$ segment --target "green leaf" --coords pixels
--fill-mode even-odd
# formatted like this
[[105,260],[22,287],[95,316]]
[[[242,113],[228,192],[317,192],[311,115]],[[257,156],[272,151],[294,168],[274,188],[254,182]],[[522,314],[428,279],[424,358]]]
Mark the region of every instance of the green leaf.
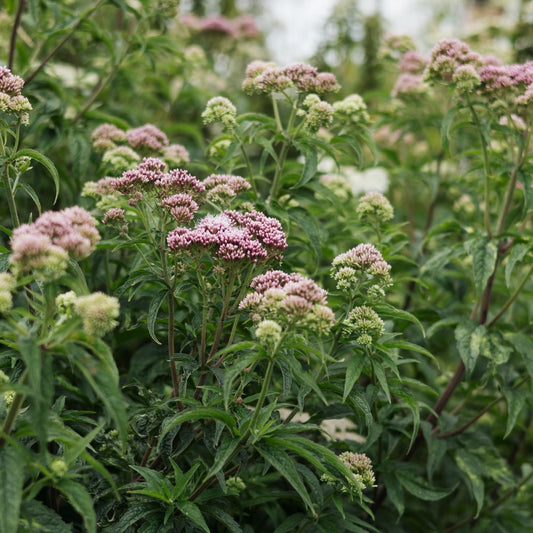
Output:
[[227,530],[232,533],[242,533],[242,529],[236,521],[232,518],[230,514],[221,509],[216,507],[213,507],[208,510],[204,511],[208,514],[226,526]]
[[316,148],[311,146],[302,144],[298,144],[297,146],[303,153],[305,158],[305,162],[301,177],[297,184],[296,183],[295,188],[301,187],[307,183],[316,175],[317,171],[318,160]]
[[505,433],[503,438],[505,439],[511,432],[516,423],[517,418],[524,406],[530,394],[524,391],[509,389],[504,389],[503,393],[507,402],[508,414]]
[[453,123],[454,118],[459,109],[458,107],[452,107],[446,114],[443,119],[441,125],[441,134],[443,152],[450,153],[449,140],[450,142],[450,130]]
[[476,364],[481,348],[481,344],[483,339],[487,333],[485,326],[479,325],[476,321],[471,320],[460,324],[455,328],[455,337],[458,350],[466,369],[467,375],[470,375]]
[[21,518],[24,522],[24,526],[20,525],[16,533],[72,533],[72,526],[64,522],[60,516],[54,511],[37,500],[31,500],[33,501],[23,502],[21,509]]
[[130,506],[121,516],[119,520],[111,529],[112,533],[124,533],[130,529],[135,523],[142,519],[146,519],[147,516],[160,510],[154,504],[154,502],[135,502],[135,505]]
[[186,501],[179,501],[175,503],[176,508],[180,510],[184,516],[185,516],[204,531],[207,533],[210,533],[210,529],[209,529],[201,512],[198,506],[192,502]]
[[494,271],[498,254],[497,248],[496,244],[485,237],[481,237],[468,241],[465,245],[467,251],[472,257],[472,261],[474,281],[477,293],[480,294],[485,288],[488,280]]
[[147,326],[150,337],[158,344],[162,344],[161,343],[155,334],[155,325],[159,310],[163,302],[169,293],[168,289],[164,289],[160,290],[158,294],[156,294],[150,303],[147,318]]
[[513,247],[509,256],[506,263],[505,270],[505,281],[508,288],[510,287],[510,278],[516,264],[522,260],[527,254],[530,250],[532,246],[527,246],[522,244],[518,244]]
[[260,442],[255,445],[256,449],[265,460],[270,464],[285,478],[298,494],[310,512],[316,517],[316,514],[310,497],[298,471],[295,466],[294,462],[285,451],[276,447],[268,446],[267,443]]
[[417,317],[410,313],[404,310],[396,308],[389,304],[385,303],[381,303],[374,306],[374,310],[382,317],[387,317],[394,318],[410,322],[418,326],[421,332],[424,337],[426,336],[424,328],[422,324]]
[[525,365],[530,376],[533,378],[533,340],[528,336],[522,333],[511,333],[506,337],[511,341],[515,348],[522,357]]
[[239,443],[239,440],[226,436],[222,441],[220,445],[216,451],[215,460],[209,471],[206,475],[204,481],[213,476],[221,470],[225,465],[228,460],[232,455],[236,449]]
[[431,486],[420,478],[409,474],[408,472],[397,471],[395,474],[400,484],[411,494],[420,499],[427,501],[437,501],[446,497],[456,489],[457,485],[447,489],[439,489]]
[[20,181],[18,185],[21,188],[28,194],[34,203],[37,209],[39,215],[41,215],[42,210],[41,208],[41,204],[38,196],[35,190],[28,184],[22,181]]
[[428,477],[430,481],[441,462],[446,452],[448,447],[446,439],[441,439],[436,435],[432,433],[433,427],[430,423],[423,421],[421,424],[423,434],[428,448],[427,459],[427,465]]
[[0,533],[12,533],[17,531],[17,527],[22,496],[22,492],[24,477],[24,466],[22,461],[13,447],[4,442],[3,446],[0,451]]
[[24,157],[29,157],[37,161],[43,165],[47,169],[49,173],[52,178],[55,188],[54,204],[58,198],[59,190],[59,175],[57,170],[55,166],[52,161],[42,154],[37,151],[33,149],[26,148],[20,150],[15,154],[15,158]]
[[352,390],[355,383],[358,379],[364,367],[365,361],[365,357],[360,354],[353,354],[350,358],[348,362],[346,370],[346,374],[343,397],[343,402],[345,402],[348,396]]
[[237,433],[236,423],[233,417],[224,411],[215,408],[201,407],[196,408],[191,408],[180,413],[172,417],[165,419],[158,444],[159,446],[167,433],[176,427],[184,423],[192,420],[209,419],[215,419],[225,424],[233,434]]
[[56,482],[55,486],[66,498],[83,519],[84,525],[88,533],[96,533],[96,517],[93,506],[92,499],[86,488],[82,485],[70,479],[64,478]]
[[396,509],[398,513],[400,519],[405,510],[405,503],[404,492],[402,487],[395,475],[389,473],[385,473],[383,477],[383,481],[387,489],[387,496],[390,500]]
[[118,372],[115,365],[111,366],[108,361],[92,356],[86,351],[78,346],[70,344],[68,350],[71,355],[70,360],[80,371],[103,404],[116,425],[123,447],[127,441],[128,429],[128,419],[123,398],[117,377]]
[[385,371],[381,363],[377,360],[373,360],[372,365],[373,371],[383,392],[384,392],[388,402],[391,403],[391,398],[386,376]]
[[484,483],[481,477],[479,460],[464,449],[459,449],[455,455],[456,465],[462,470],[469,482],[471,490],[477,505],[477,508],[475,518],[477,518],[483,506],[484,496]]
[[435,357],[428,350],[421,346],[411,342],[403,340],[394,340],[392,341],[388,341],[381,346],[388,348],[395,348],[414,352],[419,353],[435,361]]
[[488,334],[484,336],[482,340],[481,351],[482,355],[497,365],[503,364],[507,362],[513,350],[510,346],[507,345],[502,335],[497,331],[490,330]]

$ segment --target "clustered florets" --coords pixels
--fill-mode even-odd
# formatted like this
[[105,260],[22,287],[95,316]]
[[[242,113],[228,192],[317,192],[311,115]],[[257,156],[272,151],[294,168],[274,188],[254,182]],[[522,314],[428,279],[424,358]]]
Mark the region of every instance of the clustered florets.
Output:
[[367,222],[373,224],[380,224],[388,221],[392,219],[394,215],[394,211],[392,206],[388,199],[382,194],[378,192],[369,192],[360,198],[356,209],[356,213],[363,222]]
[[385,330],[384,322],[373,309],[366,306],[359,306],[351,310],[343,323],[345,333],[351,336],[355,336],[358,343],[363,346],[369,346],[383,334]]
[[179,227],[169,233],[167,240],[169,250],[174,253],[203,254],[206,250],[214,256],[225,261],[236,261],[247,260],[255,263],[273,259],[280,259],[282,252],[287,247],[286,239],[279,221],[256,211],[245,213],[233,211],[225,211],[215,216],[209,215],[200,220],[193,229]]
[[224,204],[230,202],[239,193],[250,189],[251,187],[250,183],[245,179],[239,176],[229,175],[222,175],[212,174],[203,180],[202,184],[203,184],[206,190],[206,198],[212,202]]
[[83,296],[77,296],[72,303],[75,313],[81,317],[84,331],[89,335],[98,337],[102,336],[116,327],[119,323],[114,319],[118,318],[120,309],[118,299],[100,292],[96,292],[91,294]]
[[316,133],[320,128],[329,126],[333,120],[334,110],[333,106],[326,102],[321,100],[319,96],[315,94],[309,94],[304,100],[299,114],[305,117],[303,124],[304,129],[310,133]]
[[29,113],[33,108],[26,97],[22,96],[21,92],[24,85],[24,80],[20,77],[12,74],[11,70],[4,66],[0,66],[0,112],[8,114],[15,115],[20,118],[21,123],[27,124],[29,120]]
[[10,273],[2,272],[0,275],[0,313],[5,313],[9,311],[12,307],[13,303],[12,292],[16,285],[16,280]]
[[210,123],[221,122],[226,129],[233,129],[236,125],[236,118],[237,110],[233,103],[225,97],[218,96],[209,100],[206,105],[206,108],[201,116],[205,125]]
[[355,124],[366,124],[370,122],[370,117],[367,111],[367,107],[362,97],[357,94],[352,94],[342,100],[333,103],[334,116],[343,121]]
[[360,244],[350,250],[335,257],[332,263],[332,277],[336,280],[338,289],[353,292],[367,287],[368,295],[372,298],[381,297],[384,293],[384,289],[390,286],[392,282],[390,275],[390,266],[383,258],[380,252],[372,244]]
[[278,67],[273,62],[254,61],[247,66],[242,88],[248,94],[258,93],[263,94],[279,93],[291,89],[304,93],[324,94],[338,91],[340,87],[334,75],[326,72],[319,72],[315,67],[302,63],[296,63],[283,67]]
[[11,241],[12,253],[10,257],[10,261],[13,272],[17,275],[24,273],[33,273],[38,280],[47,281],[60,278],[66,269],[69,255],[77,260],[86,257],[93,251],[100,238],[95,226],[96,222],[88,212],[80,207],[74,206],[58,212],[47,212],[42,215],[32,224],[25,224],[14,230]]
[[250,293],[239,303],[239,309],[249,311],[251,317],[254,322],[272,321],[282,326],[300,327],[320,334],[327,333],[335,323],[335,318],[333,313],[327,305],[327,292],[318,286],[314,281],[296,273],[289,274],[278,270],[272,270],[254,278],[249,286],[255,291]]
[[[355,453],[347,451],[340,454],[338,457],[353,474],[353,476],[349,481],[355,484],[356,492],[360,492],[368,488],[374,487],[376,482],[371,460],[363,453]],[[327,484],[335,487],[343,492],[349,491],[343,484],[339,483],[338,479],[330,474],[323,474],[321,480]]]
[[456,71],[460,67],[468,65],[477,70],[482,64],[482,57],[478,54],[472,51],[469,46],[465,43],[456,39],[443,39],[432,49],[430,60],[427,67],[425,76],[428,81],[447,82],[451,82]]
[[96,128],[91,134],[91,138],[94,148],[104,153],[102,160],[106,169],[116,175],[132,168],[142,158],[139,154],[159,156],[169,165],[178,166],[189,162],[189,154],[185,147],[179,144],[169,144],[168,136],[152,124],[146,124],[140,127],[127,130],[123,130],[114,125],[106,123]]

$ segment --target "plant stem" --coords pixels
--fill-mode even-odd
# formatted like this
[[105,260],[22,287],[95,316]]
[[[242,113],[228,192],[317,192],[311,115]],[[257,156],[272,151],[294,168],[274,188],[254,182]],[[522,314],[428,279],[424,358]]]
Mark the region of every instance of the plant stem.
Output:
[[13,224],[16,227],[20,226],[20,221],[16,205],[13,191],[9,180],[8,171],[5,163],[3,164],[1,175],[2,173],[2,180],[4,187],[6,191],[7,200]]
[[179,382],[177,372],[176,364],[173,358],[175,352],[174,339],[174,296],[171,290],[168,295],[168,315],[169,313],[168,322],[168,354],[169,358],[173,390],[173,396],[177,398],[179,397]]
[[88,17],[102,4],[107,0],[97,0],[94,4],[82,13],[75,24],[70,29],[63,39],[57,43],[54,47],[41,61],[37,68],[28,75],[25,80],[26,87],[44,67],[53,56],[68,42],[75,32],[81,25],[84,20]]
[[[440,434],[436,434],[437,438],[442,439],[452,437],[462,433],[472,425],[478,420],[486,413],[506,397],[501,395],[486,406],[477,414],[473,417],[466,423],[462,426],[456,429],[446,433]],[[512,387],[513,391],[521,386],[521,385],[530,380],[530,376],[526,376]]]
[[490,169],[489,160],[486,143],[481,128],[481,122],[473,104],[468,100],[469,107],[473,117],[474,122],[476,125],[480,140],[483,157],[484,179],[484,200],[485,204],[484,211],[484,221],[485,229],[489,238],[492,238],[492,233],[490,225],[490,204],[489,185]]
[[243,436],[243,440],[254,429],[261,410],[264,404],[271,379],[273,371],[275,360],[273,356],[270,356],[267,367],[259,397],[258,402],[255,409],[253,417],[245,433]]
[[9,50],[8,67],[11,71],[13,69],[15,49],[16,47],[16,40],[18,29],[20,25],[21,20],[22,12],[28,0],[20,0],[18,6],[14,22],[11,33]]
[[[23,402],[25,397],[25,394],[21,392],[17,392],[10,407],[0,432],[1,433],[0,440],[0,450],[5,443],[5,439],[2,435],[9,435],[13,428],[14,424]],[[25,369],[20,379],[19,383],[24,384],[26,380],[29,370]]]
[[495,324],[508,309],[516,299],[519,295],[524,286],[533,272],[533,265],[532,265],[520,284],[498,312],[490,321],[487,325],[488,329]]

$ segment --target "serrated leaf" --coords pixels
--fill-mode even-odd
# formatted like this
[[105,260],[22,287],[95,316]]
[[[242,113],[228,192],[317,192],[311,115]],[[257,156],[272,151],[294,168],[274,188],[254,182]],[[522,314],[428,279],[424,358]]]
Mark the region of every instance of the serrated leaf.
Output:
[[479,466],[479,460],[463,449],[459,449],[455,455],[456,464],[466,476],[470,484],[471,490],[477,505],[475,517],[479,516],[479,514],[483,506],[484,496],[484,483],[481,477],[478,466]]
[[14,448],[4,442],[3,446],[0,451],[0,533],[11,533],[17,531],[17,527],[22,496],[22,492],[24,477],[24,466],[22,460],[18,455]]
[[180,511],[185,516],[204,531],[207,533],[210,533],[210,529],[209,529],[201,512],[198,506],[192,502],[186,501],[179,501],[174,504]]
[[456,489],[457,485],[447,489],[441,489],[433,487],[426,483],[425,481],[418,477],[412,476],[405,472],[397,471],[395,474],[400,484],[411,494],[420,499],[427,501],[438,501],[448,496]]
[[42,210],[40,200],[35,190],[28,184],[22,181],[20,182],[19,182],[18,186],[24,190],[32,200],[34,203],[37,209],[39,215],[41,215]]
[[510,281],[511,275],[517,263],[521,261],[527,254],[531,248],[531,246],[527,246],[522,244],[518,244],[513,247],[509,256],[506,263],[505,270],[505,281],[508,288],[510,287]]
[[372,365],[373,371],[383,392],[384,392],[388,402],[391,403],[391,398],[386,376],[385,371],[383,367],[379,361],[372,361]]
[[222,441],[220,445],[216,451],[215,460],[209,471],[206,475],[205,480],[213,476],[221,470],[237,448],[239,441],[236,439],[226,436]]
[[205,407],[191,408],[193,407],[165,420],[162,431],[159,438],[158,446],[166,434],[174,428],[188,421],[204,419],[215,419],[225,424],[233,434],[237,433],[236,423],[233,417],[226,412],[219,409]]
[[386,473],[383,477],[383,481],[387,489],[387,496],[390,500],[396,509],[398,513],[400,519],[405,510],[404,493],[403,489],[397,478],[392,474]]
[[488,280],[494,271],[498,254],[497,248],[496,244],[485,237],[470,240],[465,245],[468,252],[472,257],[472,262],[474,282],[477,294],[480,294],[485,288]]
[[511,341],[515,348],[522,357],[525,365],[530,376],[533,378],[533,340],[528,336],[522,333],[513,333],[506,336]]
[[294,462],[285,451],[276,447],[272,447],[263,442],[258,442],[255,447],[261,456],[285,478],[298,494],[310,512],[315,516],[316,514],[313,505],[306,488],[294,464]]
[[18,151],[15,155],[16,158],[23,157],[29,157],[37,161],[43,165],[47,169],[49,173],[52,178],[55,188],[54,204],[58,198],[59,190],[59,175],[57,170],[55,166],[51,160],[39,152],[33,149],[26,148]]
[[428,450],[427,457],[427,468],[429,481],[431,481],[433,476],[441,462],[447,450],[448,446],[446,440],[438,438],[437,434],[432,434],[433,426],[425,421],[421,423],[422,432],[426,442]]
[[169,294],[168,289],[163,289],[151,300],[147,316],[147,326],[150,337],[158,344],[162,344],[161,343],[155,334],[155,325],[160,308],[163,302],[168,295]]
[[159,511],[158,507],[155,506],[153,502],[135,502],[135,505],[130,506],[121,516],[118,522],[114,524],[111,529],[112,533],[124,533],[137,522],[142,519],[146,519],[148,515]]
[[345,382],[344,386],[343,401],[344,403],[352,390],[355,383],[358,379],[364,367],[365,361],[365,357],[360,354],[353,354],[350,358],[347,365]]
[[72,528],[70,524],[65,523],[57,513],[37,500],[22,503],[21,512],[21,518],[25,522],[24,526],[19,526],[16,533],[72,533]]
[[469,322],[460,323],[455,330],[455,337],[458,350],[466,369],[467,375],[470,375],[474,368],[481,350],[481,344],[483,339],[487,333],[485,326],[481,325],[474,321],[467,321]]
[[503,438],[505,439],[511,432],[516,423],[517,418],[524,406],[530,394],[524,391],[509,389],[504,389],[503,391],[507,404],[507,411],[508,413],[505,433]]
[[410,322],[417,325],[421,332],[423,337],[427,336],[426,335],[425,330],[422,324],[416,316],[402,309],[399,309],[387,303],[381,303],[374,306],[374,310],[382,317],[386,317],[395,318],[406,321]]
[[206,513],[212,516],[217,520],[226,526],[227,530],[233,533],[242,533],[242,529],[236,521],[232,518],[230,514],[219,508],[214,507],[209,509]]
[[309,182],[317,173],[318,160],[316,148],[308,145],[299,144],[298,148],[303,152],[305,159],[304,167],[299,181],[294,187],[297,188],[302,186]]
[[83,520],[84,525],[88,533],[96,533],[96,517],[93,506],[92,499],[86,488],[82,485],[70,479],[64,478],[56,482],[55,486],[66,498],[75,510],[79,513]]

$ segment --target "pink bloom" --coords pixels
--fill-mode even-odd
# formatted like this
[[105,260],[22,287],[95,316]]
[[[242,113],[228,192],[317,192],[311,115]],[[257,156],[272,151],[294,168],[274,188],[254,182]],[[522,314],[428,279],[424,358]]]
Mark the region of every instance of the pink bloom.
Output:
[[7,94],[11,96],[16,96],[20,94],[24,85],[24,80],[20,77],[12,74],[9,68],[4,66],[0,66],[0,91]]
[[126,131],[126,138],[132,148],[148,148],[154,150],[159,150],[168,145],[168,138],[163,132],[153,125],[147,124],[137,128],[131,129]]

